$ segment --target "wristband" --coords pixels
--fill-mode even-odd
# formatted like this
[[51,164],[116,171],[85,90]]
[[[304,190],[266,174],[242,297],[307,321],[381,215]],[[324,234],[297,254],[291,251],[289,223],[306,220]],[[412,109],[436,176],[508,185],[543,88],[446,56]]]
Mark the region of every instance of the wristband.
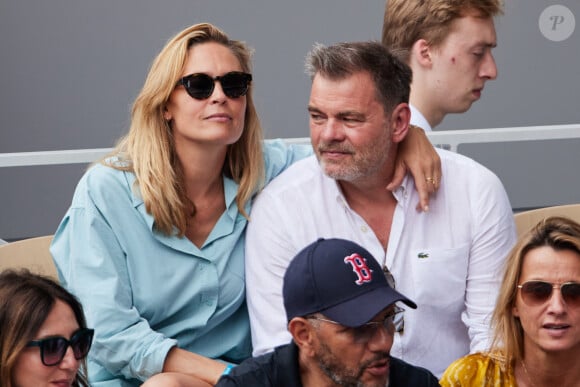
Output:
[[228,364],[226,368],[224,370],[222,374],[223,375],[228,375],[235,366],[231,364]]

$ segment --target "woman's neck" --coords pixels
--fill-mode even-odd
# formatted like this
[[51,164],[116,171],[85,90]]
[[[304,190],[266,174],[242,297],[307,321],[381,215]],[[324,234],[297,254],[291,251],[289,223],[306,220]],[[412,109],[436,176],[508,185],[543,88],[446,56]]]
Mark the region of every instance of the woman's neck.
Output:
[[580,355],[576,350],[574,354],[568,351],[557,353],[546,353],[544,352],[535,354],[527,353],[520,363],[515,365],[516,378],[518,382],[518,385],[536,387],[550,387],[554,386],[563,387],[578,387],[580,379],[580,368],[577,363]]
[[226,208],[225,202],[223,178],[222,173],[227,150],[227,146],[214,146],[203,144],[188,143],[176,146],[176,150],[184,176],[184,188],[187,196],[195,208],[193,215],[189,220],[185,234],[195,245],[201,248],[205,242]]
[[227,150],[227,146],[214,146],[203,144],[188,143],[180,146],[176,146],[176,152],[181,164],[183,172],[186,191],[191,200],[212,194],[217,190],[222,189],[222,173],[225,161]]

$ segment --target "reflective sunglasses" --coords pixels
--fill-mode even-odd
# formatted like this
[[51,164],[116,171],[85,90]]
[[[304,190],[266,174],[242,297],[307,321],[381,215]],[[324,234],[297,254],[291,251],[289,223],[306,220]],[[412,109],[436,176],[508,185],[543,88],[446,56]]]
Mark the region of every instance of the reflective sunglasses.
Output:
[[253,76],[247,73],[233,71],[220,76],[212,77],[204,73],[196,73],[185,76],[178,81],[177,85],[183,85],[190,96],[195,99],[201,100],[209,98],[212,94],[214,90],[216,81],[220,82],[223,91],[227,97],[234,99],[246,95]]
[[563,299],[568,306],[579,307],[580,305],[580,283],[574,282],[568,282],[560,284],[536,280],[531,280],[517,286],[521,291],[522,300],[529,306],[536,306],[544,303],[551,298],[553,289],[559,289]]
[[[381,321],[372,321],[364,324],[358,327],[348,328],[355,342],[360,343],[366,343],[371,340],[371,338],[375,336],[379,328],[384,327],[391,335],[395,332],[397,324],[402,318],[404,309],[397,306],[395,306],[393,310],[385,316],[385,318]],[[335,321],[320,317],[314,316],[307,316],[306,318],[330,323],[341,326],[343,325]]]
[[[396,282],[394,276],[390,271],[386,265],[385,263],[382,268],[382,270],[386,278],[388,284],[392,289],[396,289]],[[404,332],[404,318],[402,313],[395,323],[395,331],[401,334],[405,333]]]
[[42,363],[46,366],[53,366],[59,364],[63,359],[69,346],[72,348],[75,359],[80,360],[86,357],[90,349],[94,333],[94,329],[80,329],[74,333],[70,340],[60,336],[49,337],[44,339],[31,341],[27,343],[26,347],[40,347],[40,354]]

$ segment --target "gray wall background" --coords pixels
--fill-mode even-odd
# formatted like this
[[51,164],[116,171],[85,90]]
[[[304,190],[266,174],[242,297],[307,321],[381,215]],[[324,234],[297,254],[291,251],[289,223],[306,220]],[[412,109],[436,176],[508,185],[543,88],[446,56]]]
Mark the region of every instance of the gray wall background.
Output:
[[[30,151],[110,147],[127,128],[130,105],[141,86],[153,58],[171,36],[188,25],[206,21],[216,24],[234,38],[245,40],[254,50],[255,97],[267,138],[308,136],[306,106],[310,83],[303,71],[303,58],[314,42],[329,44],[337,41],[380,39],[384,0],[299,0],[287,1],[265,0],[97,0],[0,0],[0,153]],[[580,123],[580,0],[506,0],[505,14],[496,21],[499,44],[494,52],[499,70],[499,79],[488,83],[481,100],[466,114],[447,117],[438,129],[462,129]],[[502,178],[515,209],[580,201],[580,183],[574,182],[580,160],[579,141],[554,141],[547,144],[526,143],[464,146],[460,151],[482,162]],[[75,186],[86,165],[0,168],[0,237],[7,240],[53,233],[69,204]],[[564,42],[552,42],[543,37],[538,27],[538,16],[550,4],[566,5],[576,15],[576,31]]]

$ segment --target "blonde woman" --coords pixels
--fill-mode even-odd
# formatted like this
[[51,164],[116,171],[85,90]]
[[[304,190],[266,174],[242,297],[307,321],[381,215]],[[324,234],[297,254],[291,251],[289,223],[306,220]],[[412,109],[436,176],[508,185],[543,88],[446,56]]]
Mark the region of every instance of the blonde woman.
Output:
[[490,353],[469,355],[451,364],[440,381],[442,386],[464,386],[575,387],[580,385],[580,224],[566,218],[552,217],[542,221],[523,237],[511,252],[506,263],[507,267],[493,317],[495,339]]
[[[252,98],[252,80],[249,50],[244,43],[232,39],[211,24],[198,24],[185,29],[170,40],[155,59],[143,87],[133,106],[129,131],[108,158],[89,169],[78,185],[70,207],[56,233],[51,248],[61,279],[86,305],[88,322],[99,327],[89,359],[90,381],[93,386],[136,386],[156,374],[191,376],[192,385],[213,385],[230,364],[239,362],[251,355],[249,325],[244,293],[244,235],[252,200],[260,188],[295,160],[311,153],[309,147],[288,148],[280,141],[263,142],[258,116]],[[425,163],[418,165],[418,180],[424,181],[423,171],[436,176],[438,164],[427,154]],[[412,152],[420,159],[424,150],[411,143]],[[417,143],[425,145],[424,137],[417,133]]]

